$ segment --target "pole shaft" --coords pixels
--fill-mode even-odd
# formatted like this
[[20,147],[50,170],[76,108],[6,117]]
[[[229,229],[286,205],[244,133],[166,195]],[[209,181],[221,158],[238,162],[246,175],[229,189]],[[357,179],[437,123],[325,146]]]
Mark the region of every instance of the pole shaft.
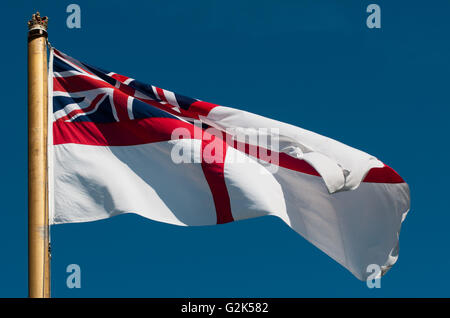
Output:
[[[29,23],[30,30],[28,34],[28,215],[28,261],[29,297],[36,298],[45,298],[50,296],[48,237],[47,166],[47,124],[48,120],[47,109],[47,44],[46,19],[41,19],[38,12]],[[45,31],[41,26],[40,22],[45,21]]]

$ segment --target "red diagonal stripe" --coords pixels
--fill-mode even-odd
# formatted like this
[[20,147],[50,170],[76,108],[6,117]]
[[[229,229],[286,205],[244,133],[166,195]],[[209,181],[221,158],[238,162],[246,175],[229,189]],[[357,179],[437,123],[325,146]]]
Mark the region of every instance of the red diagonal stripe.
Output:
[[122,83],[126,81],[126,80],[130,78],[119,74],[114,74],[111,76],[109,76],[117,80]]
[[77,92],[95,89],[102,88],[114,88],[113,86],[103,80],[95,79],[89,76],[85,75],[73,75],[75,76],[61,77],[53,77],[53,91],[72,92]]
[[76,115],[81,113],[85,113],[90,111],[94,109],[101,99],[105,94],[101,94],[97,95],[89,106],[83,109],[77,109],[72,111],[68,114],[67,115],[60,118],[56,121],[63,121],[69,120],[75,116]]
[[159,97],[162,101],[168,102],[165,96],[163,89],[156,87],[155,88]]

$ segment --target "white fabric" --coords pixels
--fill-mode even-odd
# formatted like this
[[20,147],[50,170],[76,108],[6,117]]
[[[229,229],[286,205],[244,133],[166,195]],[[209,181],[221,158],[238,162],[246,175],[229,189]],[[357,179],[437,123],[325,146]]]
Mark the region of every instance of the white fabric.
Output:
[[248,112],[228,107],[219,106],[212,109],[207,117],[201,117],[202,120],[212,126],[222,130],[233,131],[237,128],[241,127],[257,129],[262,128],[279,128],[279,149],[289,154],[289,151],[293,149],[300,149],[303,154],[303,159],[313,166],[321,175],[330,193],[343,190],[349,190],[357,188],[370,169],[374,167],[383,167],[383,163],[374,157],[366,153],[329,138],[301,128],[274,120]]
[[[369,264],[377,264],[386,270],[397,260],[398,238],[402,220],[409,207],[409,190],[406,183],[396,184],[362,183],[356,190],[340,192],[330,195],[321,178],[279,167],[275,175],[268,172],[265,167],[233,148],[229,148],[225,162],[224,174],[234,219],[239,220],[267,215],[279,216],[289,226],[361,279],[367,276],[366,269]],[[169,155],[175,144],[191,157],[190,162],[200,162],[200,140],[181,139],[176,141],[162,142],[134,146],[102,147],[73,144],[56,145],[54,149],[55,163],[54,175],[55,181],[55,211],[52,223],[86,222],[110,217],[118,214],[132,212],[154,220],[177,225],[216,225],[216,213],[210,190],[204,176],[200,163],[188,163],[174,164]],[[247,157],[239,162],[229,160],[239,156]]]
[[351,191],[344,191],[330,195],[321,178],[279,167],[275,174],[261,173],[262,165],[258,167],[249,163],[225,165],[225,175],[234,220],[239,220],[266,215],[274,215],[279,217],[294,230],[349,270],[360,279],[365,279],[369,273],[365,272],[369,264],[378,264],[385,273],[397,260],[398,238],[402,222],[409,208],[409,189],[406,183],[395,184],[363,183],[356,189]]
[[[366,270],[368,265],[375,264],[381,266],[383,275],[396,261],[398,256],[398,243],[401,224],[410,208],[409,189],[407,183],[366,183],[362,181],[371,168],[384,167],[383,163],[373,156],[329,138],[301,128],[230,107],[219,106],[212,109],[207,117],[201,117],[202,121],[221,130],[232,134],[242,127],[256,131],[261,128],[278,128],[279,132],[277,144],[280,150],[296,158],[301,158],[313,166],[322,178],[279,167],[270,180],[269,176],[264,184],[259,178],[249,187],[248,180],[256,177],[256,173],[245,168],[238,172],[244,177],[240,179],[236,176],[227,180],[237,180],[227,184],[232,204],[233,214],[237,219],[268,214],[279,216],[293,229],[350,271],[360,279],[365,279],[369,274]],[[263,204],[254,204],[259,200],[270,201],[274,207],[274,202],[278,202],[278,208],[270,209]],[[256,190],[252,187],[268,187],[258,193],[261,197],[257,198]],[[285,204],[279,203],[281,195]],[[247,190],[243,196],[241,189]]]
[[216,216],[214,204],[209,187],[203,175],[201,165],[185,163],[176,164],[171,160],[170,153],[175,142],[186,152],[198,157],[195,162],[199,162],[200,140],[178,140],[131,146],[106,147],[72,144],[63,144],[54,146],[55,166],[54,170],[55,186],[55,208],[53,224],[76,222],[84,222],[107,218],[122,213],[132,212],[157,221],[179,225],[207,225],[216,224]]

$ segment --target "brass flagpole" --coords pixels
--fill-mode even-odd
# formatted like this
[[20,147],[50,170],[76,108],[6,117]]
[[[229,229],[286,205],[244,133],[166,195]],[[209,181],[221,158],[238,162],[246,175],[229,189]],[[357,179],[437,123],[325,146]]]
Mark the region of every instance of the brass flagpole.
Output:
[[48,99],[47,84],[47,29],[48,17],[40,17],[38,11],[28,23],[28,143],[28,278],[29,298],[45,298],[50,297],[50,272],[48,230],[47,159],[47,125],[48,121],[47,106]]

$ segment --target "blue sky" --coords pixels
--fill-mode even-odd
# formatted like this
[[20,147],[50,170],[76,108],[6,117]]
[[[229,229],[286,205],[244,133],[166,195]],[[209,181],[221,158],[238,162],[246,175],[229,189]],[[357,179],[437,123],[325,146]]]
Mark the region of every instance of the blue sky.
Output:
[[[449,175],[447,130],[449,114],[448,100],[450,65],[449,23],[450,2],[436,0],[432,6],[422,1],[344,1],[333,0],[283,1],[58,1],[17,1],[0,3],[6,36],[1,54],[3,72],[1,132],[3,139],[1,196],[2,200],[0,242],[0,297],[25,297],[27,293],[27,105],[26,22],[36,10],[50,17],[49,39],[56,48],[85,62],[196,98],[253,112],[321,133],[374,155],[392,167],[409,183],[411,190],[411,209],[401,232],[399,261],[382,280],[380,289],[371,289],[276,218],[268,217],[209,227],[178,227],[151,221],[135,215],[124,215],[92,223],[59,225],[52,228],[52,296],[60,297],[450,297],[448,271],[450,265],[448,224],[450,220],[447,189]],[[381,6],[381,29],[367,29],[366,24],[366,6],[375,2]],[[66,266],[73,263],[81,265],[81,289],[67,289],[66,284]],[[67,29],[66,5],[77,2],[81,8],[81,29]]]

